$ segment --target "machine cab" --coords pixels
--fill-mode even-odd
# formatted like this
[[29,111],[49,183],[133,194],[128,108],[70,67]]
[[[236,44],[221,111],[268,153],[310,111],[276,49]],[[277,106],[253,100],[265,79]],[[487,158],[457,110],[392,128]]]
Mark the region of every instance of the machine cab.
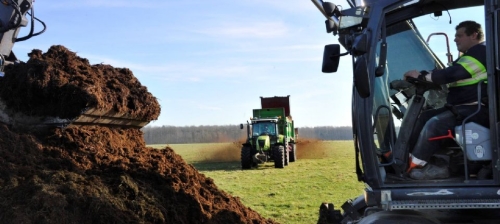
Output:
[[[317,0],[313,2],[327,19],[325,23],[327,32],[334,34],[340,44],[325,45],[322,72],[337,72],[340,57],[349,57],[352,62],[353,84],[352,108],[354,143],[356,151],[356,171],[359,180],[364,182],[368,185],[364,200],[369,205],[383,206],[385,210],[423,208],[425,204],[433,204],[434,208],[460,208],[460,206],[479,206],[476,208],[500,208],[500,185],[498,133],[499,112],[498,103],[499,79],[500,47],[498,42],[500,38],[499,1],[493,0],[448,1],[440,0],[427,1],[365,0],[363,5],[358,1],[347,1],[352,8],[347,9],[339,7],[334,4]],[[404,175],[408,163],[408,155],[411,142],[410,137],[416,120],[423,109],[439,108],[445,106],[448,90],[446,85],[438,86],[425,86],[421,84],[402,81],[404,73],[410,69],[432,70],[445,68],[450,61],[442,61],[420,32],[419,28],[429,29],[434,24],[419,24],[419,19],[423,16],[433,16],[452,21],[453,17],[449,13],[455,10],[469,7],[480,8],[485,14],[476,18],[467,17],[482,24],[487,47],[487,81],[487,92],[482,93],[487,99],[478,98],[478,101],[488,105],[489,115],[489,124],[475,124],[466,120],[451,131],[449,136],[437,136],[449,140],[443,146],[444,158],[446,162],[455,164],[456,172],[448,178],[436,180],[414,180]],[[453,198],[474,198],[476,201],[451,203]],[[447,56],[459,57],[458,52],[448,51]],[[393,155],[389,158],[383,156],[387,153]],[[482,195],[474,195],[474,192],[482,192]],[[447,33],[453,38],[454,33]]]
[[252,136],[266,135],[270,135],[275,136],[278,134],[277,131],[277,124],[276,122],[268,121],[259,121],[261,122],[253,123],[252,128]]

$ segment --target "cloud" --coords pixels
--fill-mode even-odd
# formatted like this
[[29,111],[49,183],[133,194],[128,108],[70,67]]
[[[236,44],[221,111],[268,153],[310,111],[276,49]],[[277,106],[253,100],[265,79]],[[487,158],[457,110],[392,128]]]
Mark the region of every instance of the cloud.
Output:
[[202,110],[206,110],[217,111],[219,111],[223,109],[219,107],[210,106],[202,105],[198,105],[198,108]]
[[242,22],[240,23],[229,23],[217,25],[207,28],[196,31],[194,31],[200,34],[214,37],[246,39],[251,38],[276,38],[285,36],[289,30],[285,24],[281,22],[258,22],[253,24],[249,23]]
[[[272,46],[266,46],[266,47],[250,45],[244,45],[237,47],[226,48],[217,50],[213,50],[193,52],[194,55],[211,55],[218,54],[239,53],[243,53],[262,52],[268,54],[275,52],[281,52],[288,55],[290,51],[299,51],[322,50],[324,46],[320,44],[299,45],[295,44],[288,44],[290,45]],[[336,41],[331,41],[334,42]]]
[[93,0],[87,0],[83,1],[63,1],[51,2],[51,4],[47,4],[43,7],[49,7],[58,9],[63,8],[67,8],[65,9],[72,8],[156,8],[167,7],[170,3],[159,1],[141,1],[139,2],[135,0],[115,0],[111,1]]
[[278,1],[260,0],[248,0],[250,1],[246,1],[246,4],[252,5],[257,8],[273,8],[277,9],[281,11],[294,12],[301,12],[318,11],[319,14],[319,12],[311,1],[297,0]]
[[97,64],[101,63],[105,64],[109,64],[116,67],[130,68],[136,76],[141,77],[147,76],[151,78],[158,78],[163,80],[176,81],[193,81],[197,82],[202,80],[204,78],[216,77],[223,78],[234,77],[240,74],[244,74],[249,72],[257,67],[251,68],[245,65],[236,65],[238,64],[228,65],[226,62],[212,63],[205,65],[198,63],[190,63],[173,61],[169,63],[163,63],[159,65],[154,65],[135,63],[134,62],[117,60],[106,56],[84,53],[79,53],[80,57],[87,58],[91,64]]

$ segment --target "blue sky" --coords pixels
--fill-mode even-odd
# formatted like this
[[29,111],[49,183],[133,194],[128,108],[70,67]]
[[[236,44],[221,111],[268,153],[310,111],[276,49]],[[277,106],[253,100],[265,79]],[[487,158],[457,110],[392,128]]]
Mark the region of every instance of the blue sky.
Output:
[[[159,100],[162,112],[158,120],[151,122],[153,126],[172,125],[176,126],[199,125],[224,125],[244,123],[251,115],[252,109],[260,107],[260,97],[283,96],[290,95],[291,113],[297,127],[314,126],[351,126],[350,106],[352,87],[352,78],[350,58],[342,59],[338,73],[325,74],[320,71],[324,45],[336,43],[337,37],[325,32],[324,18],[309,0],[266,1],[262,0],[249,0],[231,1],[223,0],[203,1],[115,0],[111,1],[91,0],[75,1],[35,1],[35,16],[46,23],[47,31],[43,34],[15,45],[14,52],[20,60],[27,60],[26,54],[33,49],[39,49],[45,52],[51,45],[62,45],[94,64],[102,63],[131,69],[140,82]],[[450,26],[447,13],[441,18],[422,18],[430,24],[420,29],[425,36],[433,32],[447,32],[452,39],[455,25],[462,20],[451,12],[453,21]],[[347,8],[345,1],[338,0],[333,2]],[[450,48],[457,50],[451,38]],[[20,36],[27,32],[28,28],[24,28]],[[441,46],[445,41],[436,40]],[[36,22],[36,28],[42,27]]]

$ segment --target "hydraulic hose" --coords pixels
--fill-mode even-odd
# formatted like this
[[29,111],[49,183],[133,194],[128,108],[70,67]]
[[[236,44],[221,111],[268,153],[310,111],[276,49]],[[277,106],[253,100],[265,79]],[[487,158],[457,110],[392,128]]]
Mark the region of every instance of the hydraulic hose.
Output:
[[[11,29],[19,27],[21,23],[22,19],[22,15],[18,4],[12,0],[11,0],[12,8],[14,9],[15,13],[11,18],[12,21],[12,18],[17,18],[18,16],[18,19],[15,25],[14,26],[10,26],[7,24],[3,25],[5,26],[0,27],[0,33],[2,33],[6,32]],[[10,21],[9,22],[10,24]]]

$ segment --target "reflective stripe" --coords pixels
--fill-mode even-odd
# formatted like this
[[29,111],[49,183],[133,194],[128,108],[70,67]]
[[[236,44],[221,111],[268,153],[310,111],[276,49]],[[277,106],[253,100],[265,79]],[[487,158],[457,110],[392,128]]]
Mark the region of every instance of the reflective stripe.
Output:
[[470,56],[462,56],[457,62],[457,64],[461,65],[471,76],[471,78],[460,80],[457,81],[449,84],[448,87],[455,87],[471,85],[476,84],[481,81],[487,79],[487,74],[486,69],[483,64],[476,59]]

